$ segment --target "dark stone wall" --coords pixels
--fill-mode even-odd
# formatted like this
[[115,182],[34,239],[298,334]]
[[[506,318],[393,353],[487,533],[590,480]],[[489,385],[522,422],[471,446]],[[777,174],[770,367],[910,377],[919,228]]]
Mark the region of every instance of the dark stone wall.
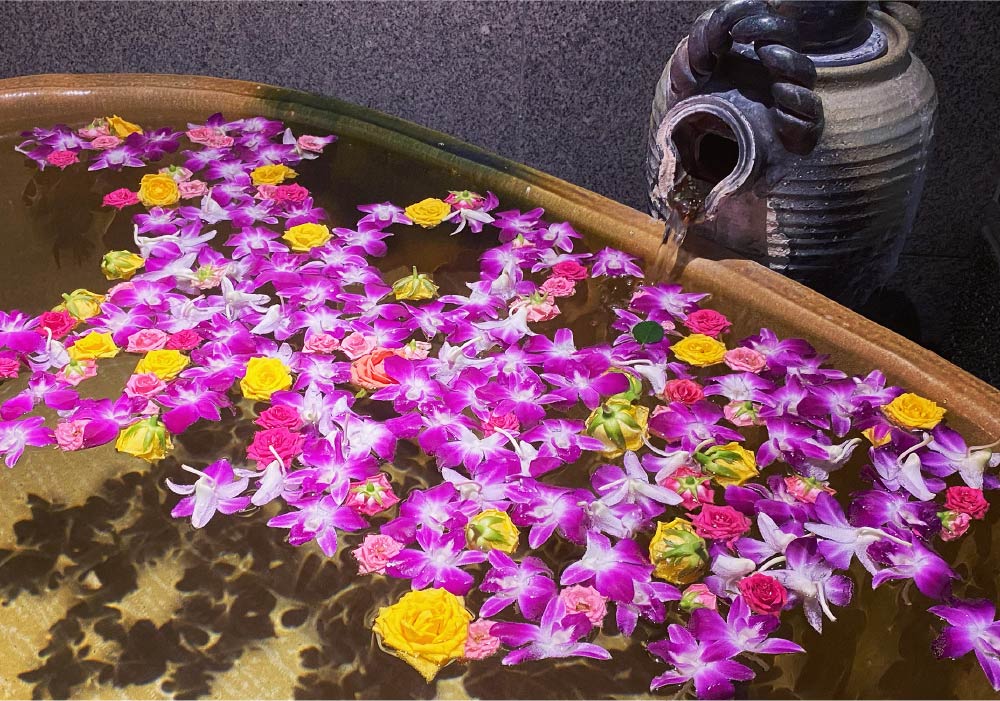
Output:
[[[452,134],[642,209],[644,132],[655,82],[672,50],[697,15],[711,4],[694,2],[218,2],[0,2],[0,27],[4,28],[0,77],[49,72],[154,72],[208,74],[271,83],[326,94],[391,113]],[[1000,180],[998,47],[995,34],[1000,25],[1000,2],[939,3],[921,3],[926,22],[916,50],[937,80],[940,99],[936,146],[915,231],[887,290],[862,311],[1000,385],[1000,364],[993,335],[1000,292],[1000,268],[982,234],[993,213],[994,235],[1000,237],[999,223],[989,204]]]

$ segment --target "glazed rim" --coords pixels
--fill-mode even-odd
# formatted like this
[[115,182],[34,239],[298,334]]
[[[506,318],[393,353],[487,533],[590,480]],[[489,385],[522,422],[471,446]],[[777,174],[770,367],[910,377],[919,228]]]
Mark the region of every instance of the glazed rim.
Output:
[[[751,319],[779,335],[804,337],[822,352],[831,354],[838,369],[855,374],[881,369],[891,381],[946,406],[950,425],[978,444],[1000,438],[1000,392],[933,353],[789,279],[695,236],[690,236],[675,265],[665,271],[670,255],[663,244],[664,224],[632,208],[529,167],[519,164],[425,127],[332,98],[258,83],[200,76],[145,74],[49,74],[0,80],[0,134],[31,124],[88,119],[111,112],[149,111],[152,105],[179,117],[221,113],[267,116],[323,129],[445,168],[468,179],[471,187],[490,189],[512,206],[542,206],[551,218],[567,220],[591,240],[644,258],[650,279],[671,279],[692,290],[712,292],[713,306]],[[844,73],[854,67],[822,69]],[[891,52],[878,62],[891,60]]]

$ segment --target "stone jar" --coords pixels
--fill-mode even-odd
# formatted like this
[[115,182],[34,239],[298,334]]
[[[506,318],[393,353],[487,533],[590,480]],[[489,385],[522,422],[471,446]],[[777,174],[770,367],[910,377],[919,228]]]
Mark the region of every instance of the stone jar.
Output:
[[[700,180],[707,191],[702,220],[690,229],[850,306],[861,304],[890,277],[915,219],[931,145],[937,101],[933,80],[923,63],[910,52],[911,34],[897,19],[862,5],[860,18],[871,24],[867,47],[839,54],[785,51],[797,66],[806,55],[815,63],[815,77],[778,85],[760,67],[760,43],[742,44],[734,40],[727,54],[693,90],[678,90],[678,75],[698,75],[687,70],[689,36],[678,48],[657,84],[649,131],[647,169],[650,202],[653,215],[669,219],[667,195],[684,174]],[[797,138],[787,138],[787,124],[799,130]],[[685,67],[670,65],[685,60]]]

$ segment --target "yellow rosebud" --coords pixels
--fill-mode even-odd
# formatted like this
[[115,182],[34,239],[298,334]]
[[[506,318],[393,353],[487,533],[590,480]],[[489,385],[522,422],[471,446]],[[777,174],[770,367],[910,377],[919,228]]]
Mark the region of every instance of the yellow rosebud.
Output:
[[292,179],[297,176],[297,172],[291,168],[282,164],[260,166],[251,171],[250,176],[254,185],[263,185],[261,184],[275,185],[283,183],[287,179]]
[[133,133],[143,133],[142,128],[136,124],[127,121],[115,115],[106,118],[110,130],[118,137],[124,138]]
[[118,451],[136,456],[149,462],[153,462],[163,459],[168,451],[172,450],[173,445],[168,432],[159,417],[155,416],[134,423],[122,430],[119,435],[115,446]]
[[261,357],[256,357],[249,360],[244,377],[240,382],[241,391],[246,398],[261,401],[268,401],[274,392],[288,389],[292,383],[292,378],[288,367],[277,358]]
[[314,248],[325,244],[331,239],[331,234],[327,226],[315,223],[304,223],[292,227],[286,230],[282,238],[289,242],[291,250],[298,252],[306,252]]
[[179,190],[176,181],[168,174],[145,174],[140,181],[140,186],[137,194],[141,203],[148,208],[156,206],[168,206],[177,203],[180,198]]
[[471,518],[466,528],[468,547],[486,552],[495,549],[507,553],[513,553],[518,547],[520,533],[507,513],[496,509],[488,509]]
[[104,296],[89,291],[83,288],[74,290],[72,293],[62,295],[64,301],[63,304],[56,306],[52,311],[58,311],[65,310],[75,318],[82,321],[97,315],[101,310],[100,305],[104,300]]
[[427,198],[405,208],[405,214],[413,223],[425,228],[433,228],[442,222],[451,212],[451,206],[442,200],[435,198]]
[[912,393],[904,393],[882,408],[883,413],[893,422],[903,427],[913,429],[932,429],[939,423],[947,411],[931,400]]
[[650,543],[649,550],[650,561],[655,566],[654,575],[675,585],[686,585],[698,580],[705,568],[708,558],[704,540],[694,532],[693,524],[683,518],[676,518],[668,523],[659,522],[655,533]]
[[413,267],[412,274],[396,281],[392,286],[394,294],[396,300],[424,300],[433,299],[437,294],[438,288],[429,275],[417,272],[417,268]]
[[643,439],[646,434],[649,411],[645,406],[632,404],[624,400],[611,398],[592,412],[586,422],[586,434],[603,442],[607,448],[602,454],[610,459],[619,456],[626,450],[635,451],[643,447]]
[[702,334],[691,334],[672,345],[671,349],[677,358],[684,362],[697,367],[707,367],[722,362],[727,349],[723,343],[709,336]]
[[380,609],[374,622],[373,629],[390,652],[415,668],[428,682],[432,681],[439,671],[450,662],[463,657],[470,623],[473,617],[465,607],[462,599],[443,589],[433,588],[407,592],[395,604]]
[[705,472],[711,473],[717,483],[724,486],[740,485],[759,474],[754,453],[735,442],[731,442],[724,445],[712,447],[702,453],[696,453],[695,457]]
[[111,251],[105,254],[101,263],[101,269],[105,276],[109,280],[129,280],[137,271],[143,267],[145,263],[145,259],[138,255],[128,251],[120,250],[122,251]]
[[110,333],[102,333],[94,331],[76,340],[73,345],[66,350],[72,360],[80,360],[115,357],[120,350],[113,341]]
[[166,349],[148,351],[140,360],[135,369],[136,374],[152,373],[162,380],[167,381],[174,379],[190,362],[189,358],[178,350]]

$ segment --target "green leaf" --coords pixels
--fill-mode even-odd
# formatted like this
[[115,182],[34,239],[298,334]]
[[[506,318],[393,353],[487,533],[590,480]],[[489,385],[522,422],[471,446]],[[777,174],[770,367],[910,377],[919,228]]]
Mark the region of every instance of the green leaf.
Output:
[[658,343],[663,340],[665,333],[663,327],[656,322],[647,320],[637,323],[632,329],[632,334],[637,342],[644,345]]

